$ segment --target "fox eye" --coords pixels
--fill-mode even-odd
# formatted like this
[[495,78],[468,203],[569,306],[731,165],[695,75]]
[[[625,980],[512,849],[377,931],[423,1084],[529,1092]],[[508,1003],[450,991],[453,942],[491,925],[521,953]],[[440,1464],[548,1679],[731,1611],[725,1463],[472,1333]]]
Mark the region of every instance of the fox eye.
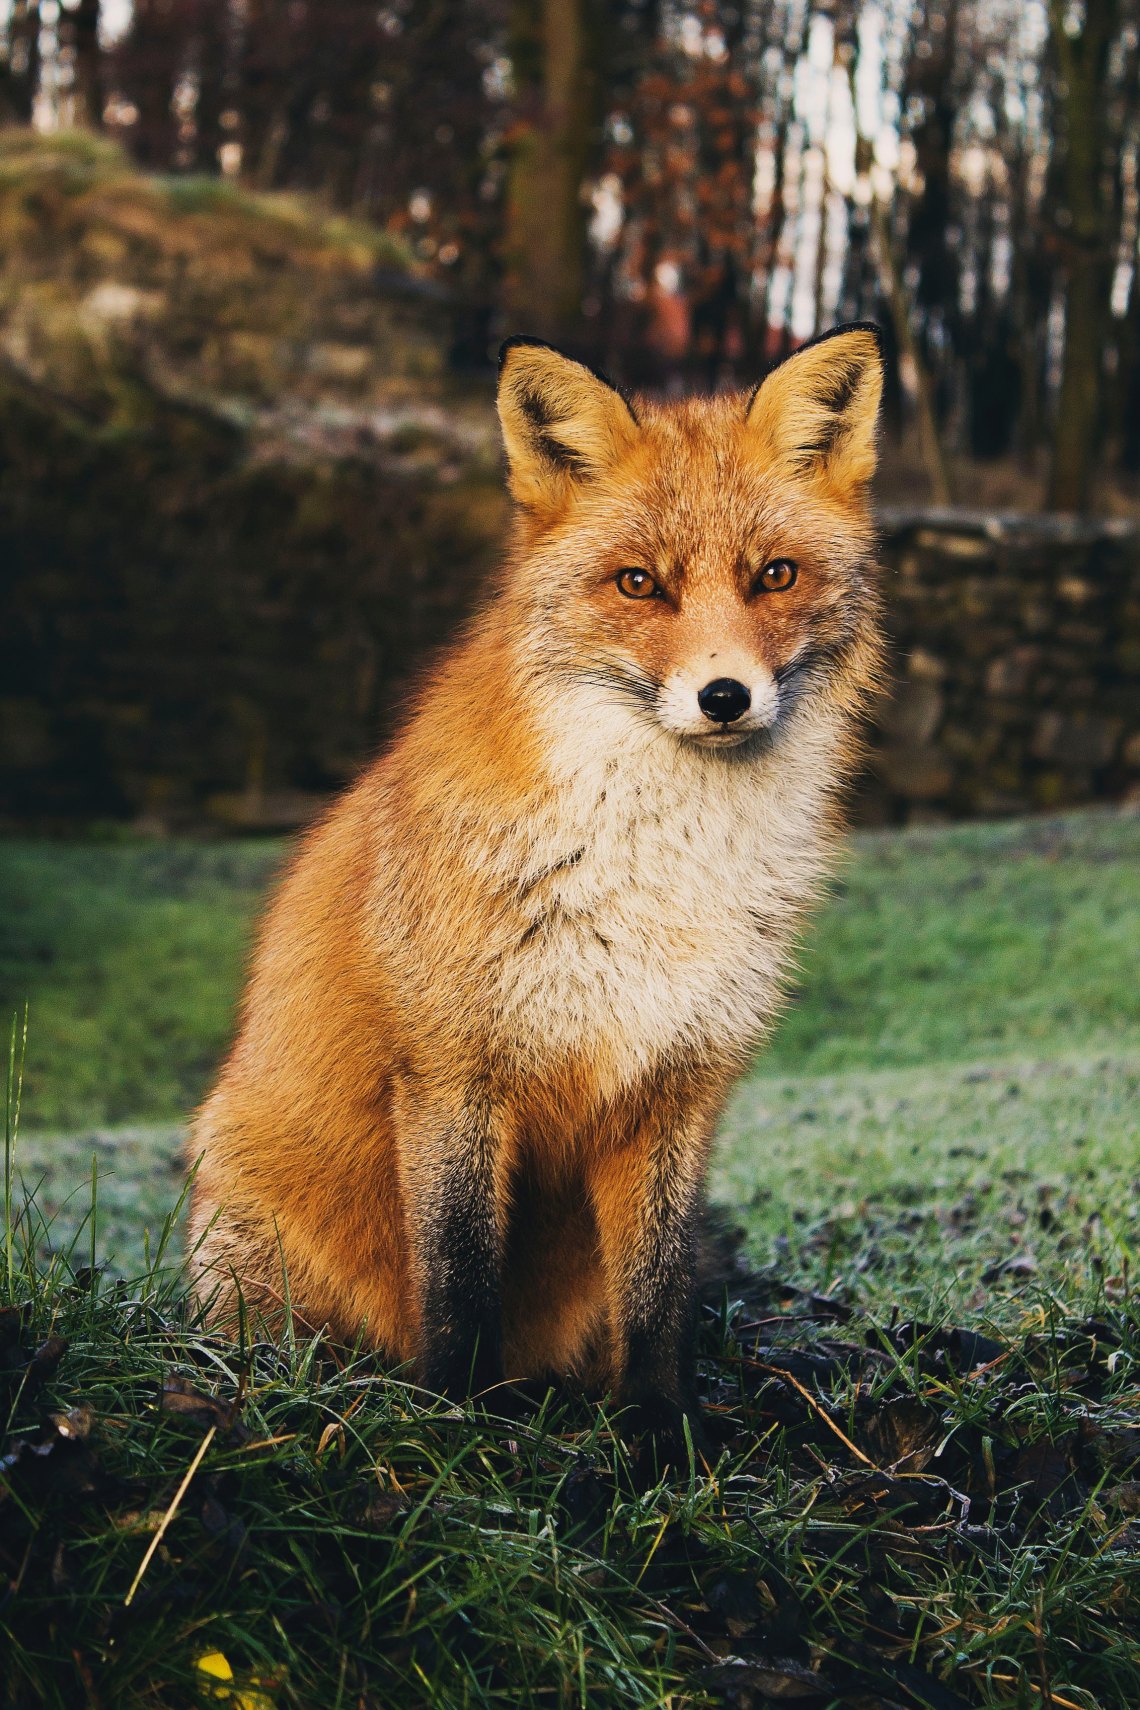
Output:
[[778,558],[765,565],[757,578],[753,592],[761,593],[785,591],[795,584],[797,577],[797,565],[788,558]]
[[654,596],[658,591],[658,585],[654,577],[643,569],[631,567],[621,570],[616,579],[618,590],[629,599],[645,599]]

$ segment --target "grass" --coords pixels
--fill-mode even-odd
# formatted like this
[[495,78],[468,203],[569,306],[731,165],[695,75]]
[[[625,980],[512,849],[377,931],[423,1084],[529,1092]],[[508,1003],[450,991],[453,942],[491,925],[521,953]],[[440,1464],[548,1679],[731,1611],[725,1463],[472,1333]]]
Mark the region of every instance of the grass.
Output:
[[1030,1052],[1049,1054],[1140,1043],[1140,903],[1140,814],[1089,813],[1030,821],[918,829],[857,837],[837,898],[811,932],[805,962],[805,990],[761,1066],[762,1071],[817,1074],[842,1070],[914,1066]]
[[[1122,1710],[1140,1700],[1140,1367],[1140,1324],[1126,1206],[1104,1217],[1097,1185],[1045,1195],[1018,1169],[954,1200],[885,1182],[876,1202],[793,1220],[760,1273],[722,1249],[707,1280],[701,1370],[714,1453],[663,1478],[625,1446],[606,1410],[564,1396],[517,1402],[508,1415],[421,1406],[399,1377],[319,1342],[230,1345],[196,1325],[175,1272],[158,1264],[120,1280],[86,1264],[100,1237],[88,1222],[64,1256],[31,1200],[15,1220],[0,1318],[0,1411],[5,1419],[0,1481],[0,1633],[7,1645],[0,1700],[6,1705],[178,1706],[221,1699],[249,1710],[280,1706],[759,1706],[784,1697],[853,1710],[959,1710],[972,1705]],[[989,1260],[992,1284],[955,1320],[938,1288]],[[1030,1272],[1008,1267],[1013,1233],[1039,1253]]]
[[[1140,864],[1140,816],[1096,813],[1032,821],[857,836],[835,897],[811,929],[804,956],[804,989],[758,1068],[763,1077],[901,1068],[1028,1054],[1041,1056],[1140,1047],[1140,917],[1136,879]],[[14,840],[0,843],[0,1014],[31,1006],[25,1107],[29,1125],[39,1130],[179,1121],[203,1091],[229,1033],[253,916],[284,851],[277,842],[53,844]]]
[[1118,1710],[1140,1703],[1140,1313],[1135,1287],[1140,1203],[1139,820],[1098,813],[1053,821],[864,837],[806,952],[805,994],[726,1114],[713,1187],[745,1235],[709,1240],[700,1370],[714,1453],[662,1480],[605,1409],[568,1397],[514,1398],[508,1414],[424,1408],[398,1376],[322,1344],[229,1346],[196,1323],[169,1255],[179,1181],[171,1162],[179,1115],[222,1040],[252,908],[280,851],[270,846],[8,846],[3,972],[31,997],[31,1049],[14,1170],[12,1238],[0,1261],[0,1705],[289,1706],[760,1706],[785,1700],[857,1710],[962,1710],[962,1706]]
[[12,840],[0,843],[0,987],[7,1015],[29,1005],[30,1042],[24,1097],[30,1125],[42,1129],[181,1119],[202,1093],[230,1032],[253,915],[283,854],[279,843],[55,843]]

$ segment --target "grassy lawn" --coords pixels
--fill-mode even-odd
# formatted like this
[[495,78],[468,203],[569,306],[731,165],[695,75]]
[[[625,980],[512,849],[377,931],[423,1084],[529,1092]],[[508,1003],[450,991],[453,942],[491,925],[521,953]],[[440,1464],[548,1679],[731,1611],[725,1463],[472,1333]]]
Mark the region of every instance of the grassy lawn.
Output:
[[0,841],[0,991],[6,1016],[28,1004],[29,1034],[24,1106],[27,1127],[38,1129],[181,1119],[204,1090],[230,1031],[253,916],[283,852],[280,843],[53,843]]
[[1140,1043],[1140,817],[1100,813],[1029,821],[873,834],[855,839],[837,898],[812,929],[804,960],[804,990],[761,1066],[764,1073],[829,1073],[838,1070],[916,1066],[1025,1053],[1042,1055]]
[[[803,990],[758,1068],[761,1075],[807,1075],[1099,1050],[1140,1046],[1140,900],[1140,817],[1099,813],[1033,821],[865,835],[854,839],[833,900],[814,925],[805,949]],[[0,841],[0,1014],[30,1005],[25,1093],[25,1126],[39,1130],[179,1120],[202,1093],[228,1035],[253,916],[285,851],[275,842],[82,844]]]
[[[0,1254],[0,1456],[0,1704],[336,1706],[441,1705],[854,1706],[856,1710],[962,1710],[963,1705],[1128,1710],[1140,1702],[1140,1305],[1136,1292],[1140,1178],[1140,818],[1095,813],[1023,824],[862,836],[804,952],[804,992],[727,1113],[712,1186],[743,1238],[709,1246],[701,1377],[715,1446],[710,1461],[658,1483],[597,1408],[567,1399],[514,1403],[509,1418],[419,1407],[400,1380],[321,1346],[233,1348],[199,1331],[172,1268],[146,1269],[139,1226],[149,1223],[152,1258],[178,1193],[177,1126],[223,1044],[252,912],[281,851],[273,845],[0,845],[0,991],[31,1006],[18,1171],[35,1195]],[[127,1593],[170,1513],[134,1596]],[[120,1272],[88,1267],[113,1250]]]

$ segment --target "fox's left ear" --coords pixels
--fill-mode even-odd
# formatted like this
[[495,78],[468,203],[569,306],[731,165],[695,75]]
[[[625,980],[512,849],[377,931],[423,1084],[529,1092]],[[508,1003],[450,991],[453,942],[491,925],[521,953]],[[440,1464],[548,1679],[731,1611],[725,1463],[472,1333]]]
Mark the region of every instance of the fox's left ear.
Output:
[[883,364],[880,330],[868,322],[842,326],[801,348],[775,368],[757,388],[749,404],[747,423],[755,436],[755,445],[765,456],[803,472],[818,470],[840,494],[853,494],[872,477],[877,463],[876,427],[883,382]]
[[517,502],[535,509],[555,509],[577,483],[591,480],[613,465],[631,448],[640,430],[629,401],[613,386],[590,368],[537,341],[515,337],[502,346],[497,404],[508,462],[510,491]]

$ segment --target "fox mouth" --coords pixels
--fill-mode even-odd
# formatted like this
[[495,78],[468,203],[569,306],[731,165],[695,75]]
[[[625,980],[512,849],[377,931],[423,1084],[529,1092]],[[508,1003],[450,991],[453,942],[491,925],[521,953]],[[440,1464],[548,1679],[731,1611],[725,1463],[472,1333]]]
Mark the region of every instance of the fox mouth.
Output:
[[749,725],[745,728],[726,726],[683,733],[672,732],[680,735],[682,740],[696,747],[708,750],[719,750],[736,749],[763,739],[770,734],[772,727],[771,723]]

